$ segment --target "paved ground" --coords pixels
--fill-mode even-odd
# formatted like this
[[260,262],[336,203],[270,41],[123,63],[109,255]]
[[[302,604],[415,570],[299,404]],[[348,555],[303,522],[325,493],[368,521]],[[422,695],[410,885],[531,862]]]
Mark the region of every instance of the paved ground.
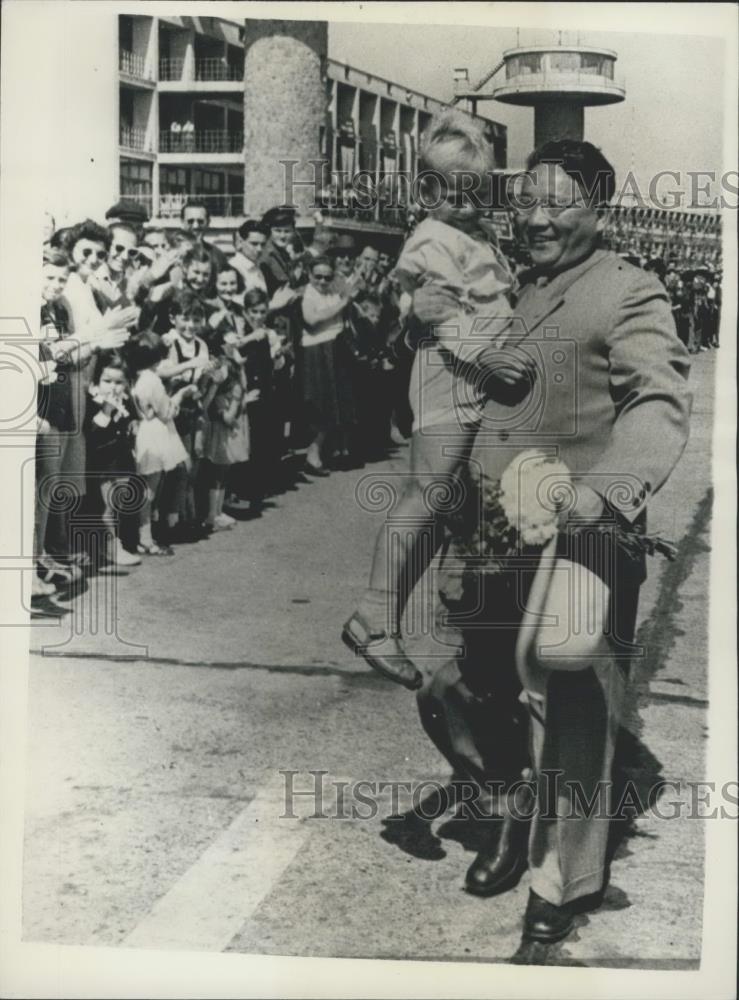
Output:
[[[343,809],[332,782],[447,780],[448,768],[421,731],[412,696],[372,675],[339,642],[337,629],[361,591],[377,518],[358,511],[352,497],[362,474],[403,469],[404,452],[363,472],[339,473],[286,494],[260,518],[198,545],[180,547],[174,560],[151,560],[122,577],[97,577],[60,626],[34,628],[30,682],[29,771],[25,853],[24,934],[25,940],[321,956],[507,961],[517,952],[529,879],[497,900],[476,900],[460,890],[475,845],[473,831],[449,818],[410,825],[387,817],[408,807],[407,794],[393,802],[392,787],[367,801],[345,796]],[[641,790],[656,780],[701,780],[706,732],[706,632],[710,513],[709,472],[713,355],[696,360],[694,432],[680,468],[652,506],[651,526],[682,543],[677,562],[653,561],[641,604],[639,641],[647,648],[633,687],[623,740],[624,766]],[[577,930],[562,946],[517,955],[520,962],[661,969],[696,967],[700,955],[704,824],[680,819],[662,822],[650,810],[631,824],[618,849],[605,904],[597,913],[579,917]],[[284,817],[286,781],[302,792],[323,781],[323,802],[310,795],[293,799],[294,819]],[[117,636],[93,612],[114,584]],[[681,798],[668,790],[661,804]]]

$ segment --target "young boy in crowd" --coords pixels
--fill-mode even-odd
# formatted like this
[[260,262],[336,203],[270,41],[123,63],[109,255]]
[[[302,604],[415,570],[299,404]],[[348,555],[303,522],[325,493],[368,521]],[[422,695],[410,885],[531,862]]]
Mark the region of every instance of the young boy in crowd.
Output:
[[[169,355],[159,368],[160,377],[165,378],[168,394],[173,395],[189,384],[197,388],[203,374],[211,366],[208,346],[201,335],[205,331],[206,308],[200,296],[189,289],[184,288],[175,292],[169,300],[170,320],[172,328],[162,339],[169,348]],[[175,426],[188,454],[188,461],[185,466],[179,466],[169,475],[175,478],[175,501],[169,517],[172,541],[194,540],[201,535],[199,527],[202,519],[198,516],[196,490],[202,446],[203,417],[199,394],[184,397],[175,420]]]

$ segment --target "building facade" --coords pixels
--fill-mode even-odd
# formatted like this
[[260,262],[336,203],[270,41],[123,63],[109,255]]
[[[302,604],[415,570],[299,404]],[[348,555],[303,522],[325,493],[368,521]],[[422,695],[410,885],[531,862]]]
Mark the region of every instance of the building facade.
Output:
[[[215,228],[235,226],[247,210],[250,214],[266,207],[257,186],[268,187],[268,178],[260,179],[245,168],[245,108],[261,103],[279,107],[278,83],[271,78],[268,65],[245,56],[250,42],[244,23],[215,18],[120,15],[118,19],[118,129],[119,191],[110,193],[137,199],[145,205],[151,217],[165,221],[178,218],[182,205],[190,198],[208,203]],[[420,135],[433,114],[447,105],[419,92],[321,55],[321,74],[326,106],[314,140],[320,167],[313,202],[348,228],[404,231],[403,205],[388,191],[387,178],[397,172],[416,174]],[[481,117],[494,148],[497,167],[506,166],[506,127]],[[378,192],[371,209],[352,195],[352,179],[359,173]],[[281,141],[291,147],[290,116],[276,112],[260,126],[267,132],[274,121],[288,133]],[[296,95],[304,82],[296,72]],[[269,203],[283,200],[270,193]],[[271,67],[282,69],[276,57]]]

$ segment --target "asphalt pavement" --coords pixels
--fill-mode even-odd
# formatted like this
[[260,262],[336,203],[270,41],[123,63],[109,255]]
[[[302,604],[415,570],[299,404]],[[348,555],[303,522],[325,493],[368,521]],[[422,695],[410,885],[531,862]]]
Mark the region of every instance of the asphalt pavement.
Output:
[[[153,558],[125,573],[96,576],[65,605],[75,611],[58,622],[36,622],[32,636],[24,880],[24,939],[28,941],[310,956],[455,960],[666,969],[696,969],[700,956],[705,824],[685,818],[660,819],[650,807],[622,830],[603,907],[578,917],[576,931],[560,945],[521,952],[518,945],[529,877],[503,896],[484,901],[462,892],[462,879],[478,843],[476,830],[447,814],[428,822],[396,819],[410,807],[410,788],[445,786],[450,770],[420,728],[413,696],[374,675],[339,642],[340,627],[364,587],[373,537],[383,515],[360,509],[354,499],[361,478],[403,472],[408,453],[403,449],[378,464],[305,483],[275,499],[262,515],[196,545],[179,546],[171,559]],[[637,641],[645,647],[631,689],[621,748],[625,772],[641,790],[662,779],[683,784],[658,801],[688,802],[686,782],[704,779],[710,520],[710,452],[715,354],[697,356],[692,377],[695,399],[691,441],[678,469],[650,506],[650,527],[681,544],[675,563],[654,559],[642,593]]]

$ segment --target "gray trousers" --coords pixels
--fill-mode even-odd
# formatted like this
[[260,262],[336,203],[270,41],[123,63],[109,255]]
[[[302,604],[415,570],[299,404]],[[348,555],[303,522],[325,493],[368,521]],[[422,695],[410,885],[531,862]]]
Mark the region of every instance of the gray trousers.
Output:
[[[500,577],[483,581],[473,603],[480,609],[476,623],[467,621],[456,628],[461,650],[438,668],[417,697],[421,721],[427,733],[458,774],[481,782],[516,781],[525,767],[533,767],[537,798],[530,829],[529,862],[532,889],[555,906],[601,890],[604,881],[611,800],[611,770],[630,664],[628,644],[633,639],[639,588],[644,569],[637,567],[621,572],[612,593],[612,618],[619,643],[610,644],[614,655],[601,657],[578,672],[549,672],[543,699],[534,702],[523,699],[515,665],[516,620],[520,620],[530,580]],[[443,592],[441,601],[455,609]]]

